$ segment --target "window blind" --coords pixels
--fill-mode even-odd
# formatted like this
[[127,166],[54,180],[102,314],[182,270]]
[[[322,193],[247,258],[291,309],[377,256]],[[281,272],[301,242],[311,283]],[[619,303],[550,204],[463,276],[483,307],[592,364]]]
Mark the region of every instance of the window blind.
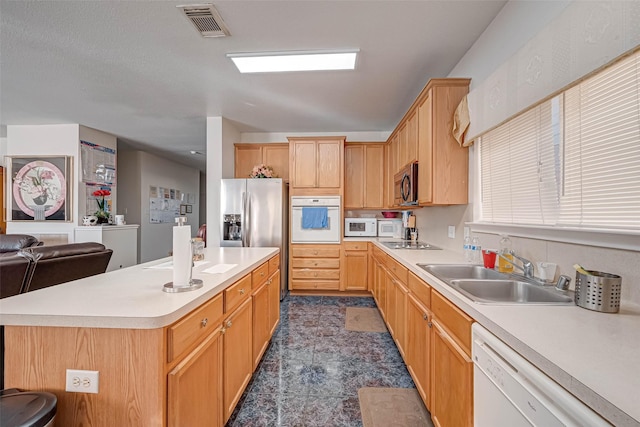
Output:
[[495,223],[561,226],[585,228],[640,229],[640,52],[620,61],[549,100],[542,103],[483,135],[480,140],[481,220]]

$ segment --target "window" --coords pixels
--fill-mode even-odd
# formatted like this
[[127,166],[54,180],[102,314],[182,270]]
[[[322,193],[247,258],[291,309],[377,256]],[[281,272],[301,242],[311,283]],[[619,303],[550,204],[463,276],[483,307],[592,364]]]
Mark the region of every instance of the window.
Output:
[[490,223],[552,226],[587,229],[601,229],[640,230],[640,52],[637,52],[552,98],[519,115],[480,137],[481,221]]

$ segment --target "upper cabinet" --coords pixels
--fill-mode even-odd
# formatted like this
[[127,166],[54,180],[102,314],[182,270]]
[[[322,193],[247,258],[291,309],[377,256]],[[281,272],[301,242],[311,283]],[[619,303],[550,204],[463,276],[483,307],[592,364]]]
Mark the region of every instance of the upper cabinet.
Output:
[[378,143],[347,143],[345,146],[345,158],[344,160],[345,168],[344,209],[354,209],[373,208],[377,209],[384,208],[385,204],[384,193],[384,144]]
[[468,149],[461,147],[452,135],[453,117],[455,110],[468,91],[469,79],[444,79],[430,81],[425,95],[418,105],[417,112],[418,163],[418,205],[443,205],[468,204]]
[[303,138],[289,137],[290,185],[292,195],[343,195],[344,147],[345,137]]
[[387,206],[393,208],[393,175],[409,163],[418,161],[418,202],[419,206],[464,204],[468,203],[468,149],[461,147],[452,136],[453,117],[455,110],[462,99],[468,92],[470,79],[431,79],[388,139],[387,144]]
[[261,164],[271,167],[276,175],[285,181],[289,181],[289,143],[269,143],[267,144],[235,144],[235,165],[234,174],[235,178],[248,178],[254,166]]

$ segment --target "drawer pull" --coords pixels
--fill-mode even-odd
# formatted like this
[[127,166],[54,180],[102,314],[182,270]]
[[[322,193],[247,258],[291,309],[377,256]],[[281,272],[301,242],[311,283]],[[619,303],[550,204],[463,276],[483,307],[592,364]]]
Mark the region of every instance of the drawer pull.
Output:
[[262,278],[264,276],[264,272],[261,272],[260,275]]
[[232,324],[232,321],[230,320],[229,319],[226,323],[226,328],[231,328]]
[[206,327],[206,326],[208,322],[208,318],[205,318],[201,320],[201,327]]
[[314,251],[313,253],[314,255],[318,255],[318,251]]
[[245,293],[245,289],[244,288],[240,288],[242,289],[239,289],[239,293],[242,295],[246,294]]

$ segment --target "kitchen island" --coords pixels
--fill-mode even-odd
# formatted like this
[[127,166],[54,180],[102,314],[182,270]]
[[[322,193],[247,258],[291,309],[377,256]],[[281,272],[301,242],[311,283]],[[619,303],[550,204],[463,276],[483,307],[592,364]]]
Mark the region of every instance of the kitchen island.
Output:
[[640,400],[636,391],[640,388],[640,364],[637,359],[640,354],[640,306],[622,303],[619,313],[611,314],[590,311],[574,305],[558,306],[526,304],[506,305],[497,305],[475,303],[444,282],[422,269],[418,264],[464,264],[462,255],[451,251],[435,250],[391,249],[379,242],[390,239],[374,238],[349,238],[344,241],[367,241],[391,257],[472,318],[494,334],[555,381],[615,426],[640,426]]
[[[0,324],[5,325],[5,386],[53,392],[58,398],[57,425],[129,426],[200,425],[223,425],[250,379],[256,358],[260,358],[278,322],[279,316],[279,250],[275,248],[206,248],[204,261],[194,267],[193,278],[204,280],[202,289],[183,293],[164,293],[163,285],[172,280],[172,270],[166,266],[170,258],[155,261],[4,299],[0,305]],[[88,393],[76,385],[78,393],[68,393],[67,369],[99,371],[98,394]],[[221,263],[231,267],[226,272],[215,274],[205,271]],[[269,328],[254,336],[254,321]]]

